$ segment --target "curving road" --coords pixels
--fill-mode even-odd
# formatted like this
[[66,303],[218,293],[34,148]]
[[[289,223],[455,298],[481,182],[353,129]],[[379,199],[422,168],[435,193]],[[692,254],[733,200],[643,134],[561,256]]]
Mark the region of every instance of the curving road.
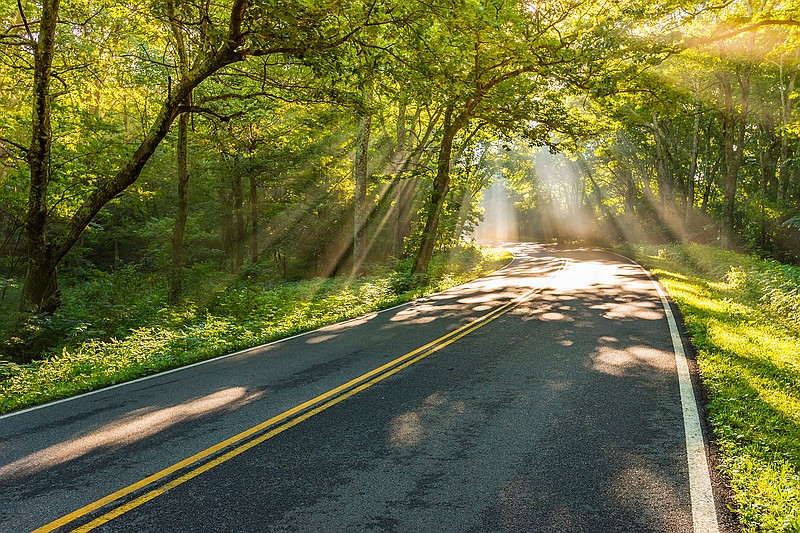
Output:
[[638,266],[608,252],[518,244],[509,247],[517,255],[513,264],[486,278],[406,305],[223,358],[0,418],[0,531],[352,531],[592,531],[719,531],[705,452],[689,380],[681,391],[682,359],[655,284]]

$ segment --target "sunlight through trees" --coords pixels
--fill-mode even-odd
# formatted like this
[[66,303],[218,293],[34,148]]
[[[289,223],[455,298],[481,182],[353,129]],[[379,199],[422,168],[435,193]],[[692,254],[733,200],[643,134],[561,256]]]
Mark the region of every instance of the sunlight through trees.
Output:
[[[480,253],[463,241],[531,240],[594,245],[702,243],[790,262],[800,262],[800,15],[797,1],[507,0],[266,0],[127,2],[123,0],[0,0],[0,381],[11,366],[36,374],[34,360],[69,356],[66,345],[76,338],[90,347],[119,340],[160,357],[166,337],[180,339],[164,353],[184,354],[195,340],[211,355],[308,327],[356,312],[393,302],[482,272]],[[283,306],[298,287],[324,287],[337,285],[335,310],[318,310],[309,304],[327,288],[298,303],[303,325],[271,329],[277,319],[247,304],[267,294]],[[171,333],[156,341],[148,328],[158,319]],[[379,304],[364,295],[380,286]],[[239,309],[241,317],[210,319]],[[87,307],[103,309],[106,316],[97,319]],[[461,270],[447,275],[447,261]]]

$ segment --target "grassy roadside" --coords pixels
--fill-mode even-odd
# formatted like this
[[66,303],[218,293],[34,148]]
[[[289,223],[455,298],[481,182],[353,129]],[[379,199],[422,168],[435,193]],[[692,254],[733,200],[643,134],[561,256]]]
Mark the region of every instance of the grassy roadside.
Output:
[[730,479],[744,531],[800,531],[800,268],[700,245],[670,245],[666,246],[643,246],[622,250],[650,270],[659,279],[681,311],[695,347],[703,382],[709,393],[709,417],[721,450],[724,472]]
[[426,285],[408,290],[410,278],[401,265],[397,272],[387,270],[357,279],[338,278],[278,283],[268,279],[260,281],[257,275],[216,284],[207,284],[201,292],[202,299],[189,300],[178,309],[160,305],[164,298],[164,289],[145,290],[146,281],[134,275],[126,281],[111,281],[101,288],[79,287],[69,300],[83,296],[91,301],[91,292],[102,292],[110,302],[104,308],[87,310],[86,306],[64,310],[55,320],[65,331],[65,342],[48,352],[42,360],[24,366],[0,360],[0,413],[54,400],[254,346],[404,302],[463,283],[484,275],[508,263],[512,255],[503,250],[467,248],[433,258]]

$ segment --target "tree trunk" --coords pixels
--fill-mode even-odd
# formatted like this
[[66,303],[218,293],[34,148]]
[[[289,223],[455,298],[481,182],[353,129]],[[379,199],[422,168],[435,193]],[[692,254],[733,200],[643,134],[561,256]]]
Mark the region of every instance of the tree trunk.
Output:
[[453,140],[461,125],[462,119],[454,123],[452,115],[454,107],[450,106],[446,110],[444,118],[442,143],[438,154],[437,171],[427,209],[426,219],[419,248],[413,263],[412,270],[413,274],[426,274],[431,259],[437,235],[441,212],[449,188],[450,170]]
[[698,99],[696,105],[692,137],[692,157],[687,179],[687,183],[686,206],[684,218],[684,228],[687,233],[690,229],[695,199],[695,179],[697,172],[697,168],[699,156],[699,138],[701,111],[701,104]]
[[258,261],[260,252],[259,251],[259,208],[258,185],[256,176],[252,175],[249,178],[249,193],[250,209],[251,227],[250,250],[251,260],[254,264]]
[[185,244],[185,231],[188,218],[188,188],[189,184],[188,165],[188,129],[190,117],[189,113],[183,113],[179,118],[176,150],[177,158],[177,174],[178,188],[177,209],[172,239],[171,285],[169,295],[169,303],[174,305],[179,303],[183,296],[183,284],[185,256],[184,252]]
[[368,169],[368,153],[372,118],[368,110],[361,118],[356,143],[353,172],[355,189],[354,196],[353,256],[352,275],[357,276],[363,274],[367,251],[366,234],[366,227],[368,214],[366,197]]
[[401,183],[394,190],[395,194],[394,197],[396,217],[393,237],[394,247],[394,256],[399,257],[404,256],[406,239],[411,235],[412,215],[412,209],[418,182],[418,178],[410,176],[402,179]]
[[394,182],[391,192],[392,199],[391,208],[391,222],[392,240],[390,254],[395,257],[402,255],[404,236],[401,236],[401,213],[405,200],[404,191],[407,187],[407,182],[401,178],[407,162],[407,153],[408,131],[406,127],[406,104],[401,100],[398,104],[398,115],[395,136],[395,148],[390,160],[390,166]]
[[704,169],[703,173],[704,179],[703,192],[700,210],[704,215],[708,213],[708,207],[711,195],[711,189],[713,185],[715,176],[723,156],[722,149],[717,156],[716,161],[712,162],[711,149],[712,139],[711,126],[706,127],[705,135],[704,160]]
[[[171,285],[168,299],[170,304],[174,305],[179,303],[183,296],[185,232],[188,215],[188,188],[189,184],[188,165],[188,131],[190,114],[184,111],[179,118],[176,145],[177,189],[177,198],[176,215],[172,239],[171,270]],[[181,77],[185,79],[189,72],[188,57],[182,30],[177,21],[175,10],[174,0],[167,0],[166,4],[178,56],[178,66]],[[191,93],[185,101],[186,106],[191,106]]]
[[[781,102],[781,123],[784,128],[787,128],[793,120],[794,100],[791,96],[795,90],[797,80],[798,70],[794,68],[791,74],[784,79],[784,69],[782,61],[779,65],[780,82],[779,87]],[[781,135],[780,167],[779,172],[779,198],[787,204],[790,197],[790,185],[791,185],[789,136],[785,133]]]
[[673,207],[673,177],[671,167],[667,158],[661,127],[656,116],[654,114],[652,124],[656,155],[655,161],[660,203],[663,210],[662,213],[665,215],[671,211]]
[[723,232],[723,242],[727,247],[732,245],[736,227],[735,204],[738,182],[738,172],[742,162],[743,156],[749,93],[749,68],[746,69],[744,78],[742,75],[738,67],[737,72],[742,92],[742,109],[738,114],[735,107],[733,88],[729,75],[723,75],[721,82],[724,100],[723,107],[723,139],[724,161],[723,190],[724,199],[723,212],[724,225]]
[[232,204],[230,192],[230,183],[224,177],[218,190],[220,204],[222,208],[221,226],[220,227],[222,251],[226,262],[231,261],[228,265],[232,264],[231,258],[233,257],[234,241],[233,220],[234,220]]
[[631,168],[624,164],[619,171],[622,177],[622,181],[624,185],[624,204],[625,214],[631,216],[635,215],[635,207],[638,194],[638,189],[635,182]]
[[60,259],[47,241],[46,231],[47,213],[47,191],[49,183],[52,135],[50,119],[51,104],[50,87],[55,34],[58,18],[59,0],[43,0],[37,43],[34,50],[34,67],[31,145],[27,155],[30,168],[30,188],[25,223],[28,257],[27,271],[20,302],[20,311],[52,312],[60,303],[58,293],[56,267]]
[[235,228],[234,254],[232,268],[233,273],[238,272],[244,263],[246,236],[246,229],[243,205],[244,205],[242,179],[237,157],[237,163],[234,167],[234,174],[232,180],[232,187]]

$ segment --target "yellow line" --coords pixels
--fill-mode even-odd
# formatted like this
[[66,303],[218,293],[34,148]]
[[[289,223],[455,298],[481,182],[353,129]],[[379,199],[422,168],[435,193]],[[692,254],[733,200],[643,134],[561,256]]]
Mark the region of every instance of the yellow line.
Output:
[[[153,499],[244,452],[320,413],[335,405],[410,366],[445,347],[464,336],[496,319],[504,313],[494,316],[455,337],[451,338],[440,345],[436,346],[412,359],[358,386],[295,418],[290,420],[260,436],[239,446],[162,486],[152,490],[125,504],[114,509],[81,527],[74,529],[72,533],[84,533],[92,530],[137,507]],[[515,306],[506,309],[506,313],[521,303],[517,301]]]
[[[463,326],[379,367],[284,412],[166,468],[68,514],[33,531],[32,533],[44,533],[51,532],[98,509],[225,449],[275,424],[282,423],[258,437],[238,446],[208,462],[159,487],[154,489],[78,528],[73,532],[84,532],[89,531],[143,504],[286,430],[356,394],[445,347],[494,320],[526,301],[541,289],[537,288]],[[281,422],[315,405],[317,406],[300,415],[285,422]],[[567,265],[565,261],[550,278]]]
[[[41,533],[50,532],[78,518],[131,493],[189,466],[266,428],[282,421],[349,388],[354,385],[379,373],[402,361],[411,357],[472,325],[472,323],[464,326],[419,348],[377,368],[323,394],[296,406],[284,412],[185,459],[94,502],[37,529],[32,533]],[[488,315],[477,320],[485,320]]]

